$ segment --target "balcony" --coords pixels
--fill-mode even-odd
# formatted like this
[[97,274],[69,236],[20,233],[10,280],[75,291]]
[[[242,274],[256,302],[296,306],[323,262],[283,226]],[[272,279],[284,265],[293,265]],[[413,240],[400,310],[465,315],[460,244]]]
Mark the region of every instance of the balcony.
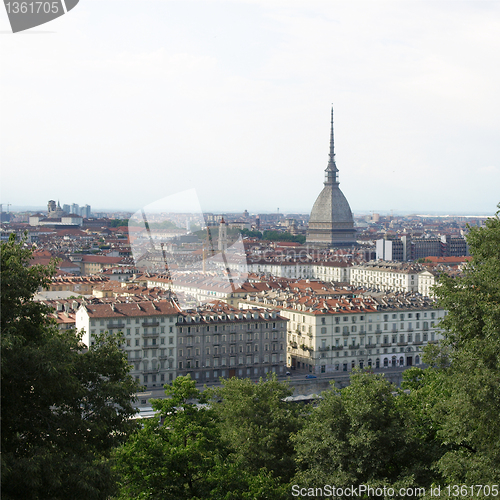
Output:
[[360,348],[360,345],[358,344],[353,344],[347,347],[350,349],[355,350],[356,350]]
[[392,328],[391,333],[398,333],[399,329],[398,331],[398,328]]
[[390,343],[381,343],[381,347],[391,347],[392,344]]
[[328,351],[330,350],[330,346],[326,346],[324,347],[319,347],[318,350],[321,351]]
[[154,333],[147,332],[149,333],[144,332],[140,335],[143,337],[149,338],[150,337],[158,337],[159,335],[159,333],[158,332]]
[[338,351],[343,350],[344,347],[342,346],[332,346],[331,349],[335,351]]
[[142,325],[144,327],[155,327],[159,326],[160,323],[158,322],[143,322]]
[[411,327],[410,327],[406,330],[409,332],[413,332],[415,330]]
[[365,347],[368,349],[375,348],[376,348],[376,344],[374,344],[369,343],[368,345],[367,343]]
[[290,346],[295,349],[298,347],[297,342],[290,342]]
[[421,341],[415,341],[414,340],[413,345],[421,345],[424,343]]
[[349,336],[350,334],[350,332],[343,332],[342,335],[345,336]]
[[125,324],[108,324],[106,328],[109,330],[115,329],[119,329],[121,330],[125,328]]
[[408,344],[408,342],[398,342],[397,345],[400,346],[407,346]]

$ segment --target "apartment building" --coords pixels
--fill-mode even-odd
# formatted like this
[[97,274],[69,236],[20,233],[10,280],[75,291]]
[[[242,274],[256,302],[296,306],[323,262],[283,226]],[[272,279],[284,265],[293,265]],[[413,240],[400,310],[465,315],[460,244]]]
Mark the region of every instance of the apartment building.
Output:
[[422,296],[427,297],[434,297],[434,294],[431,288],[436,284],[439,273],[436,270],[427,269],[419,273],[418,284],[418,291]]
[[147,387],[160,387],[176,378],[176,355],[179,309],[175,302],[170,300],[157,300],[159,301],[123,302],[98,303],[86,302],[76,311],[76,329],[84,331],[82,342],[88,347],[94,344],[96,335],[108,332],[122,332],[124,336],[124,342],[122,346],[132,367],[132,375],[142,384]]
[[176,376],[191,374],[192,379],[203,383],[218,381],[220,377],[237,377],[254,378],[265,377],[268,372],[284,375],[286,371],[286,346],[287,319],[274,310],[260,308],[253,310],[240,311],[221,301],[216,301],[195,309],[183,311],[178,314],[177,359]]
[[376,241],[376,258],[382,260],[406,261],[411,260],[415,260],[431,256],[465,256],[469,255],[469,249],[466,241],[463,236],[458,237],[449,235],[444,235],[428,238],[413,238],[410,236],[386,235],[383,238]]
[[364,264],[352,266],[350,272],[350,284],[357,287],[362,287],[367,289],[383,291],[414,292],[418,292],[418,278],[419,274],[422,270],[422,266],[391,262],[371,262]]
[[393,293],[376,297],[365,295],[355,297],[319,298],[313,295],[269,300],[261,295],[248,298],[243,307],[267,307],[270,301],[280,311],[280,315],[288,319],[287,342],[287,366],[316,374],[349,371],[356,367],[362,368],[370,366],[376,369],[419,365],[422,361],[422,349],[429,343],[437,342],[441,337],[437,324],[445,314],[444,309],[436,309],[434,301],[414,294]]
[[335,282],[350,283],[350,274],[352,263],[345,261],[332,261],[330,262],[317,262],[312,264],[312,276],[316,279],[327,282]]
[[277,261],[265,259],[253,259],[248,262],[247,267],[249,273],[255,273],[261,275],[271,275],[277,277],[282,277],[292,279],[300,279],[313,278],[313,269],[310,261],[295,260],[288,262]]

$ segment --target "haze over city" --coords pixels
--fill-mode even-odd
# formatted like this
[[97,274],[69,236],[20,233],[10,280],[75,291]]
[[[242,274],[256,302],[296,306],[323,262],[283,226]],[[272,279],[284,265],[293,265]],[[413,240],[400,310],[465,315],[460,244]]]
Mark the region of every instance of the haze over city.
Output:
[[500,47],[499,3],[493,2],[219,2],[97,1],[85,0],[69,14],[31,31],[10,36],[5,11],[0,16],[2,76],[2,204],[44,207],[49,199],[93,205],[98,210],[119,209],[134,211],[167,195],[195,188],[203,211],[309,212],[321,188],[328,159],[330,105],[334,107],[335,149],[341,187],[355,212],[371,212],[492,214],[499,200],[500,172],[499,159],[500,69],[496,62]]

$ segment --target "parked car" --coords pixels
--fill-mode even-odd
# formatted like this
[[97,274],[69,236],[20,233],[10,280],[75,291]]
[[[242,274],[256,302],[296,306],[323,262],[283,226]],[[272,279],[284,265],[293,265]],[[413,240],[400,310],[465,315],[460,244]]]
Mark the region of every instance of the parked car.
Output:
[[317,378],[316,376],[311,374],[307,374],[305,377],[305,378],[310,379]]

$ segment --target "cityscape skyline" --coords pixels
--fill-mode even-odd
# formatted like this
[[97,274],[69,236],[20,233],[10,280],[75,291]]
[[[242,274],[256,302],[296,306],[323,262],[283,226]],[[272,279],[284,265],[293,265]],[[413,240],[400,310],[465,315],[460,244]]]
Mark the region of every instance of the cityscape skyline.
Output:
[[[296,2],[286,6],[270,2],[142,2],[139,19],[135,3],[124,0],[118,13],[98,2],[85,2],[69,15],[53,21],[50,28],[2,37],[2,168],[2,204],[44,206],[47,199],[85,199],[96,211],[117,210],[135,211],[163,197],[196,188],[204,212],[244,211],[309,213],[322,184],[328,157],[329,113],[333,101],[336,154],[341,186],[355,213],[407,213],[494,214],[499,198],[500,173],[498,136],[500,129],[500,70],[493,62],[500,47],[497,3],[363,2],[354,5],[338,2]],[[112,35],[98,20],[115,19]],[[0,18],[0,32],[8,23],[5,15]]]

